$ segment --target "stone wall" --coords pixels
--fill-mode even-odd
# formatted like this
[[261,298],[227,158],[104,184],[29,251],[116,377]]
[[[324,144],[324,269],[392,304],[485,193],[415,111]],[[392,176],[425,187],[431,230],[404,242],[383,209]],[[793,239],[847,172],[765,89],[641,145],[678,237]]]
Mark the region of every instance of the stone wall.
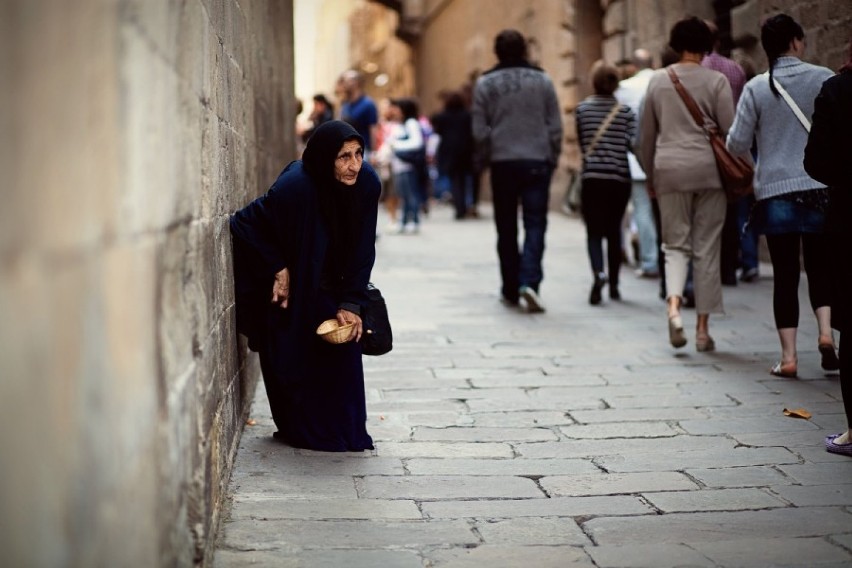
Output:
[[185,566],[209,564],[219,511],[250,398],[258,378],[258,365],[235,335],[228,214],[266,189],[284,163],[293,157],[292,1],[185,0],[181,2],[13,0],[0,3],[0,169],[4,174],[0,226],[0,412],[0,549],[6,566]]

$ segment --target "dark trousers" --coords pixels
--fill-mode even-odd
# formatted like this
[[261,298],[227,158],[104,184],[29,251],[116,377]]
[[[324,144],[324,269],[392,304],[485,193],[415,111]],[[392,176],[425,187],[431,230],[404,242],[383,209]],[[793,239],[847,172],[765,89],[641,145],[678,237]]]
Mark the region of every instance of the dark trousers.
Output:
[[[537,291],[543,278],[542,261],[545,244],[549,198],[549,189],[553,168],[549,163],[543,161],[520,160],[491,163],[491,179],[497,239],[497,246],[502,282],[502,294],[508,301],[518,301],[520,286],[528,286]],[[522,249],[519,251],[517,215],[519,202],[522,209],[522,217],[525,236]]]
[[740,233],[738,229],[738,202],[728,203],[721,237],[720,270],[721,280],[724,285],[736,285],[737,279],[737,269],[739,265],[740,241]]
[[620,268],[622,261],[622,246],[621,223],[631,194],[631,183],[590,178],[582,181],[582,212],[586,227],[588,253],[593,274],[598,275],[603,272],[603,239],[607,240],[607,253],[610,285],[614,288],[618,285]]
[[804,260],[804,265],[808,278],[808,289],[811,306],[815,310],[821,307],[830,306],[831,298],[831,257],[829,253],[831,242],[827,234],[817,233],[796,233],[771,234],[766,236],[774,273],[773,309],[777,329],[798,327],[799,315],[798,289],[800,277],[800,255]]
[[652,198],[651,201],[654,220],[657,236],[657,240],[656,244],[658,251],[658,270],[660,277],[660,298],[667,298],[666,280],[665,277],[665,255],[662,246],[662,239],[661,214],[658,201],[656,198]]

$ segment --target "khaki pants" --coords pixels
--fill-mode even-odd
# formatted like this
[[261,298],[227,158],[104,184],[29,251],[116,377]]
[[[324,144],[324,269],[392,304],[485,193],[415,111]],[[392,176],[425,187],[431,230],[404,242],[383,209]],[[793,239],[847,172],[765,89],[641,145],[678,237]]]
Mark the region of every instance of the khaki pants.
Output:
[[687,277],[689,259],[693,261],[693,279],[697,314],[723,313],[722,292],[720,270],[721,235],[725,219],[727,203],[725,193],[720,188],[693,192],[683,192],[679,191],[658,195],[662,224],[662,239],[665,256],[665,276],[668,296],[683,296]]

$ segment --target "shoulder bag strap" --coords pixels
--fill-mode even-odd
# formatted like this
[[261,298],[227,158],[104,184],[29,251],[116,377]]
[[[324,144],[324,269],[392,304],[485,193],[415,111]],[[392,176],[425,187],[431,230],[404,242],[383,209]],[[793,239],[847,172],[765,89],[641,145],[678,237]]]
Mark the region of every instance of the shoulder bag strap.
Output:
[[670,66],[667,70],[669,76],[676,90],[684,102],[689,112],[698,126],[703,130],[707,129],[703,114],[695,101],[682,84],[674,71]]
[[800,108],[789,94],[773,76],[772,80],[777,90],[798,119],[807,132],[810,133],[811,128],[811,124]]
[[588,158],[592,153],[603,135],[610,125],[620,109],[620,105],[617,101],[606,117],[604,121],[599,127],[596,132],[586,151],[583,156],[583,159]]

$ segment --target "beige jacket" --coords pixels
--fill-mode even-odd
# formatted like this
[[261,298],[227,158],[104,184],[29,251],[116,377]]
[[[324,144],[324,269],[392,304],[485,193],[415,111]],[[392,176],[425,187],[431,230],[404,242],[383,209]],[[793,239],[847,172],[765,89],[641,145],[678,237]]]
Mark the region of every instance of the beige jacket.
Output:
[[[657,195],[677,191],[692,191],[718,189],[722,187],[711,146],[702,129],[698,127],[673,85],[665,68],[656,71],[649,83],[641,117],[638,155],[648,177],[648,185]],[[729,81],[721,73],[693,64],[677,64],[671,66],[686,89],[693,97],[704,114],[718,126],[724,135],[731,128],[734,115],[733,97]]]

